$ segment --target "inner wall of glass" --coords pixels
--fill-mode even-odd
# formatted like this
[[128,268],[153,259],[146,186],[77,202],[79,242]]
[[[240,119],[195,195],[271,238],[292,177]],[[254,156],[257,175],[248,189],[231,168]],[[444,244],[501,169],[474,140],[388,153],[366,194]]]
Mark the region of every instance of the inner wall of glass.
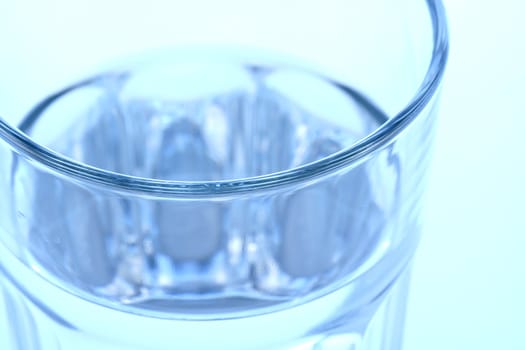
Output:
[[275,173],[310,163],[349,147],[379,127],[388,117],[355,87],[345,86],[324,76],[319,72],[300,67],[301,62],[279,55],[241,49],[208,48],[204,47],[162,51],[150,56],[149,60],[132,68],[111,70],[43,102],[26,117],[20,128],[36,142],[76,161],[109,171],[146,178],[182,181],[212,181],[244,178]]

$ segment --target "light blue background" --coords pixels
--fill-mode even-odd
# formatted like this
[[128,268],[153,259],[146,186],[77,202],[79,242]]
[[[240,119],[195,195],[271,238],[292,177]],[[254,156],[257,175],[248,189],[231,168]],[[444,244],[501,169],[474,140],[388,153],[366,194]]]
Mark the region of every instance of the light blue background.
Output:
[[521,0],[490,1],[486,0],[446,0],[451,36],[451,52],[443,90],[438,133],[430,184],[427,195],[424,236],[415,262],[408,314],[405,345],[405,350],[493,350],[525,350],[525,93],[525,2]]

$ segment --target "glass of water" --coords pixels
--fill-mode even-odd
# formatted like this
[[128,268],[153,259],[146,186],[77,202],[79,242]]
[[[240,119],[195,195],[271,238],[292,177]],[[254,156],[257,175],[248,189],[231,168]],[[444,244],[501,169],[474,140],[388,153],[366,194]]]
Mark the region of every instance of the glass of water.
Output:
[[0,8],[5,17],[0,24],[0,215],[0,343],[0,347],[15,350],[217,349],[262,350],[336,349],[393,350],[401,349],[405,303],[411,262],[418,241],[422,195],[433,134],[438,91],[447,55],[447,32],[440,0],[292,1],[64,1],[19,1],[4,2]]

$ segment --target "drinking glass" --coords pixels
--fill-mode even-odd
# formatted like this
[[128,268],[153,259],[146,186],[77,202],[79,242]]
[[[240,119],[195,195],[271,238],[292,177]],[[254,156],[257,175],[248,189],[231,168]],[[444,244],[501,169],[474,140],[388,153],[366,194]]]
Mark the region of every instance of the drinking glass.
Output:
[[0,29],[0,268],[0,347],[13,350],[220,349],[276,350],[325,349],[400,350],[402,342],[403,322],[411,262],[419,238],[421,202],[435,125],[438,94],[447,54],[447,30],[440,0],[222,1],[16,1],[2,2]]

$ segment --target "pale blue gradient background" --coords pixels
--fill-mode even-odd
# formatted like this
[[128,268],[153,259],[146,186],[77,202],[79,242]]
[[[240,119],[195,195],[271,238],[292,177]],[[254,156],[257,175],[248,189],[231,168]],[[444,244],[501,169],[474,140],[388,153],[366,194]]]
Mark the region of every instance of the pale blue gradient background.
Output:
[[[525,2],[521,0],[490,1],[486,0],[445,0],[449,17],[451,36],[451,53],[442,95],[442,103],[438,133],[426,204],[426,214],[424,235],[414,267],[406,330],[405,350],[471,350],[498,349],[525,350],[525,223],[525,115],[522,111],[525,101]],[[1,333],[4,327],[0,323],[0,349],[10,349],[3,342],[6,336]]]
[[451,52],[443,91],[437,140],[427,197],[424,236],[415,262],[409,305],[405,345],[405,350],[486,350],[525,350],[525,19],[525,2],[521,0],[490,1],[486,0],[445,0],[451,33]]

